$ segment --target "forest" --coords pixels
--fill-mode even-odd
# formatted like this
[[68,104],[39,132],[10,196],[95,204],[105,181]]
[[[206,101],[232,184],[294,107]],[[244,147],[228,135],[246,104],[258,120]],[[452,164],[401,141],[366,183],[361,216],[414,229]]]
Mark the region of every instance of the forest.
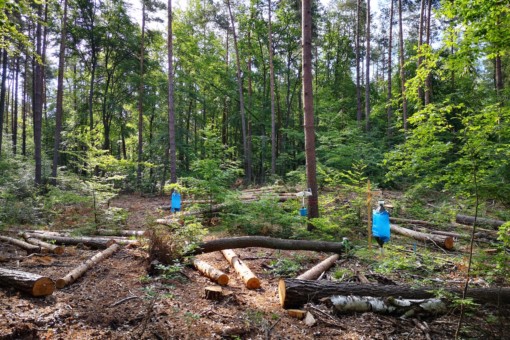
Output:
[[0,339],[78,338],[289,339],[333,338],[416,339],[510,338],[510,5],[502,0],[180,0],[2,0],[0,4],[0,311]]

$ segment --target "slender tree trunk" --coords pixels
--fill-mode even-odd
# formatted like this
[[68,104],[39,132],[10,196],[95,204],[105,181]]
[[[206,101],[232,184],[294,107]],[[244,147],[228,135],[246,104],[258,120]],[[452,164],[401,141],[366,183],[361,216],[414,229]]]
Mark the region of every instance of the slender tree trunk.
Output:
[[4,116],[5,108],[6,87],[7,69],[7,52],[6,48],[2,48],[2,76],[1,80],[0,99],[0,157],[2,151],[3,131]]
[[[42,53],[41,57],[42,61],[41,69],[42,85],[42,109],[44,120],[44,125],[46,130],[49,130],[48,126],[47,105],[47,97],[46,74],[46,70],[47,58],[46,54],[47,48],[47,25],[42,26],[42,32],[43,36],[42,41]],[[48,1],[44,1],[44,22],[47,23],[48,19]],[[42,138],[47,139],[49,134],[42,134]]]
[[52,181],[53,185],[57,185],[57,174],[59,159],[59,154],[61,137],[63,114],[63,94],[64,86],[63,82],[65,66],[66,35],[67,15],[67,0],[64,0],[64,9],[61,27],[61,33],[59,57],[58,75],[57,84],[57,91],[56,112],[55,119],[56,123],[53,156]]
[[270,81],[271,103],[271,173],[273,176],[276,172],[276,152],[277,148],[276,131],[275,101],[275,89],[273,57],[272,34],[272,28],[271,17],[272,11],[271,4],[271,0],[268,0],[268,18],[269,16],[268,25],[269,53],[270,73]]
[[[222,123],[222,144],[226,146],[227,144],[228,146],[228,109],[227,100],[228,96],[224,94],[223,98],[223,102]],[[226,47],[225,48],[225,70],[226,74],[228,74],[229,66],[229,35],[227,31],[225,42]]]
[[[308,199],[308,214],[309,218],[316,218],[319,216],[318,203],[318,192],[316,174],[315,136],[313,99],[312,72],[312,23],[311,0],[302,0],[302,57],[303,63],[302,67],[303,73],[303,91],[304,113],[305,152],[306,162],[306,171],[308,187],[313,194]],[[314,228],[310,223],[308,226],[309,231]]]
[[[425,88],[425,105],[427,105],[431,103],[432,82],[430,70],[429,71],[426,79]],[[431,28],[431,14],[432,0],[428,0],[427,18],[427,33],[426,42],[428,46],[430,46]]]
[[[42,65],[37,61],[34,62],[34,86],[33,109],[34,144],[35,174],[34,178],[36,186],[42,184],[42,114],[43,104],[42,100],[43,82]],[[42,45],[42,26],[40,21],[38,21],[36,31],[36,51],[37,55],[41,55]],[[37,17],[42,21],[42,5],[37,5],[38,9]]]
[[389,34],[388,57],[388,71],[387,75],[388,79],[387,83],[388,83],[387,97],[388,99],[387,116],[388,126],[387,131],[388,141],[392,136],[392,55],[393,33],[393,27],[394,5],[394,0],[390,0],[390,13]]
[[29,71],[28,64],[28,56],[25,56],[24,67],[23,93],[22,108],[22,155],[26,157],[26,122],[28,103],[28,75]]
[[365,117],[366,121],[365,124],[365,128],[367,132],[370,130],[370,51],[370,42],[371,38],[370,33],[370,26],[371,22],[370,17],[371,16],[370,11],[370,0],[367,0],[366,27],[366,71],[365,75],[366,79],[365,90]]
[[361,126],[362,116],[361,93],[361,83],[360,78],[361,80],[360,59],[361,55],[360,54],[360,45],[361,23],[361,0],[357,0],[357,8],[356,31],[356,41],[355,45],[356,59],[356,85],[357,107],[357,118],[358,126]]
[[245,113],[244,100],[241,71],[240,59],[238,47],[237,38],[235,27],[234,19],[231,8],[230,1],[231,0],[227,0],[227,4],[230,17],[233,38],[234,40],[234,47],[236,55],[237,75],[238,86],[240,107],[241,123],[243,146],[244,157],[245,179],[247,183],[250,183],[252,179],[252,172],[251,151],[249,147],[248,135],[247,130],[247,122]]
[[[420,11],[420,16],[419,29],[418,36],[419,34],[418,43],[418,53],[421,53],[421,48],[423,44],[423,36],[424,26],[425,16],[424,18],[425,12],[425,4],[426,0],[421,0]],[[418,89],[420,104],[424,99],[423,87],[422,89],[421,85]],[[420,55],[417,64],[417,68],[419,69],[422,63],[423,59]]]
[[13,102],[14,104],[12,120],[12,134],[13,154],[17,154],[17,140],[18,132],[17,134],[18,126],[18,92],[19,82],[20,62],[20,58],[19,56],[16,58],[15,83],[14,101]]
[[496,82],[495,80],[496,86],[496,90],[498,97],[504,88],[503,78],[502,67],[502,62],[501,55],[498,53],[495,59],[495,76]]
[[[8,135],[9,131],[8,126],[9,128],[9,118],[11,101],[12,95],[11,96],[12,82],[8,80],[8,83],[6,87],[6,95],[5,106],[4,111],[5,109],[4,118],[5,121],[3,127],[5,131],[5,134]],[[11,73],[10,69],[8,73]]]
[[407,132],[407,105],[406,94],[405,81],[404,58],[404,47],[402,21],[402,0],[398,0],[399,12],[399,57],[400,71],[401,83],[402,101],[403,119],[403,123],[404,131]]
[[143,150],[143,108],[144,86],[144,68],[145,30],[145,0],[141,0],[142,2],[142,25],[141,38],[140,61],[140,82],[139,89],[138,112],[138,154],[137,177],[137,182],[138,188],[141,192],[142,172]]
[[173,57],[173,34],[172,25],[173,19],[172,4],[172,0],[168,0],[168,35],[167,39],[168,57],[168,105],[169,127],[169,150],[170,172],[170,179],[171,183],[177,183],[176,164],[176,152],[175,129],[174,95],[174,80]]

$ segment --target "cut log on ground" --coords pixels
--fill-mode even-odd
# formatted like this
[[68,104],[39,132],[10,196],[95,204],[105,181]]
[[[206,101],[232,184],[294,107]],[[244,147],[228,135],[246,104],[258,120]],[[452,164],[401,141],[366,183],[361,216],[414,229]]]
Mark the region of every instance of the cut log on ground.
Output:
[[428,234],[415,231],[408,229],[392,224],[390,226],[391,231],[395,233],[410,237],[414,239],[423,241],[433,243],[445,249],[449,250],[453,249],[454,245],[454,241],[452,237],[448,236],[439,235],[433,234]]
[[[412,288],[408,286],[385,285],[350,283],[341,283],[323,280],[317,281],[290,279],[281,279],[278,286],[280,303],[285,308],[298,308],[309,302],[317,301],[324,298],[328,298],[338,295],[347,295],[385,297],[392,296],[407,299],[423,299],[434,298],[434,291],[438,288],[430,287]],[[507,305],[510,304],[510,288],[469,288],[467,292],[467,296],[477,302],[484,303],[503,304]],[[442,288],[448,292],[462,296],[462,289]]]
[[256,289],[260,288],[260,280],[256,276],[245,263],[241,261],[234,251],[230,249],[223,249],[225,250],[220,250],[229,263],[233,266],[236,271],[240,276],[248,289]]
[[103,249],[108,247],[112,244],[116,242],[114,239],[109,238],[87,237],[75,237],[57,236],[53,234],[33,233],[29,233],[28,236],[31,237],[46,240],[53,240],[58,244],[71,245],[75,245],[82,244],[88,247],[96,249]]
[[29,237],[27,234],[23,234],[24,239],[29,243],[38,246],[42,249],[46,249],[47,251],[55,254],[60,255],[64,253],[64,247],[48,243],[43,241],[36,238]]
[[348,296],[340,295],[329,298],[334,308],[335,312],[340,314],[349,313],[357,313],[372,312],[386,314],[394,314],[406,317],[425,314],[430,315],[443,314],[448,310],[445,302],[440,299],[435,298],[425,299],[398,299],[391,297],[383,298],[385,297],[357,296]]
[[205,287],[205,299],[210,300],[218,301],[221,300],[223,291],[222,292],[222,288],[218,286],[207,286],[209,287]]
[[50,295],[54,292],[55,287],[55,283],[50,278],[46,277],[36,274],[27,272],[5,269],[0,268],[0,284],[4,286],[8,286],[13,287],[19,290],[30,294],[35,297],[38,297]]
[[133,236],[137,237],[146,236],[146,231],[140,230],[127,230],[103,229],[99,229],[101,230],[97,230],[97,234],[103,236]]
[[194,267],[199,271],[205,276],[209,278],[213,281],[221,285],[227,285],[229,281],[229,279],[228,275],[221,271],[204,261],[198,259],[194,259],[193,262]]
[[4,236],[0,236],[0,240],[4,241],[23,249],[29,254],[41,252],[41,248],[39,246],[25,242],[21,240],[10,237]]
[[297,277],[297,279],[306,280],[313,280],[317,279],[320,275],[334,265],[339,258],[340,254],[334,254],[308,270],[302,274]]
[[59,290],[70,284],[74,282],[84,274],[90,268],[104,259],[109,257],[116,251],[121,247],[115,243],[110,245],[107,249],[98,253],[91,258],[86,261],[66,275],[65,277],[61,278],[56,281],[56,286]]
[[204,253],[208,253],[225,249],[232,249],[254,247],[287,250],[304,250],[328,252],[341,254],[343,247],[342,243],[322,241],[296,240],[283,239],[259,236],[247,236],[245,237],[238,237],[218,239],[209,241],[199,244],[199,246],[187,255],[196,255]]
[[[477,224],[477,225],[481,225],[490,226],[496,229],[500,226],[507,222],[505,222],[505,221],[478,217],[476,220]],[[474,216],[470,216],[458,214],[456,216],[456,222],[462,224],[469,225],[473,225],[475,221],[475,217]]]

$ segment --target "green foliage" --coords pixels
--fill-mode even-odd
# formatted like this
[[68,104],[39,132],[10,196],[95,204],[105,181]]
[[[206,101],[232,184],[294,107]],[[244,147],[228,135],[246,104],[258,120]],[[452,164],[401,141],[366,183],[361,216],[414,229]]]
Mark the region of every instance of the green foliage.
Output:
[[279,258],[275,260],[272,260],[269,264],[271,268],[271,274],[278,277],[295,277],[301,269],[301,265],[297,259]]
[[222,215],[224,224],[229,226],[229,230],[234,233],[240,232],[244,234],[253,235],[269,235],[274,237],[289,238],[293,235],[293,231],[301,222],[298,213],[298,205],[291,200],[282,204],[278,202],[278,198],[268,195],[256,201],[247,203],[242,201],[236,197],[230,197],[226,202],[226,206]]

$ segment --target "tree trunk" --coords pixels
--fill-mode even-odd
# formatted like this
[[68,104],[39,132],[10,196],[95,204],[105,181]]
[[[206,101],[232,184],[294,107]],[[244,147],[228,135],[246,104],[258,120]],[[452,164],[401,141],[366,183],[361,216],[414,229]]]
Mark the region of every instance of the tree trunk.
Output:
[[[490,219],[486,218],[476,218],[476,223],[477,225],[481,225],[490,226],[496,229],[498,228],[506,222],[501,220]],[[456,216],[456,222],[461,224],[470,225],[474,225],[475,221],[475,217],[474,216],[470,216],[458,214]]]
[[402,100],[403,122],[404,131],[407,132],[407,105],[406,92],[405,81],[404,58],[404,46],[402,22],[402,0],[398,0],[399,10],[399,58],[400,72],[401,84]]
[[[419,35],[418,42],[418,51],[419,55],[422,51],[421,48],[423,44],[423,37],[425,14],[425,4],[426,0],[421,0],[420,11],[419,28],[418,37]],[[423,88],[420,86],[418,89],[420,104],[421,104],[424,99]],[[417,63],[417,69],[419,69],[422,63],[423,57],[419,56]]]
[[143,149],[143,107],[144,85],[144,60],[145,38],[145,0],[142,0],[142,18],[141,37],[140,60],[140,82],[139,87],[138,110],[138,153],[137,176],[137,185],[141,193],[142,187],[142,171]]
[[306,272],[298,276],[297,279],[304,280],[313,280],[317,279],[320,275],[334,265],[339,258],[340,256],[339,254],[335,254],[331,256],[320,262],[320,263],[306,271]]
[[448,310],[446,304],[440,299],[435,298],[425,299],[397,299],[393,297],[379,297],[379,298],[368,296],[353,296],[337,295],[330,298],[330,300],[335,312],[340,314],[351,313],[358,313],[371,312],[398,315],[406,317],[418,315],[432,315],[443,314]]
[[[425,102],[424,100],[425,105],[429,105],[431,101],[432,83],[431,73],[429,69],[425,82]],[[432,5],[432,0],[428,0],[427,18],[427,29],[426,42],[428,46],[430,46],[431,30],[431,17],[432,13],[431,9]]]
[[256,276],[244,262],[237,256],[235,252],[230,249],[223,249],[225,250],[220,250],[229,263],[233,266],[236,271],[240,276],[248,289],[258,289],[261,285],[260,280]]
[[96,230],[98,235],[107,236],[144,236],[146,235],[146,231],[140,230],[115,230],[105,229]]
[[[316,173],[315,133],[314,120],[314,116],[312,79],[312,23],[311,0],[302,0],[302,60],[303,80],[304,123],[305,145],[306,172],[308,188],[311,189],[312,195],[308,199],[308,215],[309,219],[319,217],[318,200],[318,191]],[[309,222],[308,227],[309,231],[313,229],[313,225]]]
[[387,75],[388,79],[387,84],[388,84],[387,91],[387,99],[388,103],[387,112],[387,125],[388,123],[387,133],[388,141],[392,136],[392,77],[392,60],[393,28],[394,4],[394,0],[390,0],[390,15],[389,32],[388,55],[388,71]]
[[371,15],[370,10],[370,0],[367,0],[366,25],[366,70],[365,75],[366,79],[365,88],[365,120],[366,118],[365,126],[365,130],[368,132],[370,129],[370,38],[371,40],[370,31],[370,22],[371,24],[370,15]]
[[2,151],[3,131],[4,118],[5,106],[6,88],[7,68],[7,63],[8,59],[7,54],[7,49],[3,47],[2,52],[2,76],[1,80],[0,99],[0,156]]
[[31,233],[26,234],[30,237],[46,240],[53,240],[58,244],[71,245],[75,245],[82,244],[85,246],[97,249],[107,248],[112,244],[116,243],[115,239],[109,238],[85,237],[74,237],[58,236],[53,234]]
[[57,95],[55,119],[55,134],[53,156],[52,179],[52,184],[57,185],[57,175],[59,159],[59,153],[60,147],[62,126],[63,114],[63,84],[65,65],[66,34],[67,16],[67,0],[64,0],[64,11],[61,26],[60,48],[59,55],[58,77],[57,84]]
[[41,251],[41,247],[17,239],[5,236],[0,236],[0,241],[4,241],[21,248],[25,250],[28,254],[37,253]]
[[169,127],[169,150],[170,172],[170,183],[177,183],[176,147],[175,130],[174,94],[174,80],[173,57],[173,34],[172,25],[173,21],[172,0],[168,0],[168,35],[167,39],[168,59],[168,105]]
[[245,176],[246,183],[250,183],[252,179],[252,172],[251,151],[249,145],[247,130],[247,122],[245,112],[241,70],[239,51],[238,47],[237,36],[235,26],[234,19],[231,8],[230,0],[227,0],[227,4],[229,13],[232,30],[232,33],[234,41],[234,48],[236,55],[237,80],[238,84],[239,98],[240,108],[242,137],[243,141],[244,162]]
[[272,12],[271,4],[271,0],[268,0],[268,29],[269,49],[270,83],[271,107],[271,173],[273,176],[276,172],[276,156],[277,152],[276,125],[275,102],[275,80],[273,60],[273,55],[272,30],[271,16]]
[[429,234],[414,231],[409,229],[403,228],[393,224],[391,224],[390,227],[391,231],[402,235],[410,237],[414,239],[432,243],[437,245],[447,250],[452,250],[454,245],[453,237],[448,236]]
[[322,241],[296,240],[282,239],[259,236],[246,236],[244,237],[238,237],[218,239],[201,243],[195,250],[191,251],[189,255],[197,255],[203,253],[207,253],[224,249],[230,249],[254,247],[287,250],[304,250],[328,252],[336,253],[340,254],[343,250],[343,246],[342,243]]
[[360,85],[361,87],[360,81],[361,77],[360,76],[361,71],[360,70],[360,43],[361,25],[360,21],[361,17],[360,10],[361,12],[361,0],[357,0],[357,7],[356,30],[356,36],[355,49],[356,57],[355,55],[356,61],[356,86],[357,108],[357,120],[358,126],[361,126],[362,117],[361,100],[361,92]]
[[14,105],[12,119],[12,140],[13,154],[16,155],[17,153],[17,142],[18,132],[17,134],[18,126],[18,92],[20,65],[20,57],[19,55],[16,59],[15,80],[14,84],[15,90],[13,98]]
[[196,259],[194,259],[193,262],[194,267],[201,273],[205,276],[209,278],[213,281],[221,285],[227,285],[229,281],[229,279],[228,275],[209,264],[207,262]]
[[65,277],[61,278],[56,281],[56,286],[59,290],[70,284],[74,282],[79,278],[89,269],[96,264],[110,256],[119,249],[119,244],[113,244],[103,251],[98,253],[91,258],[86,261],[66,275]]
[[28,293],[35,297],[38,297],[50,295],[54,292],[55,287],[55,283],[50,278],[42,276],[37,274],[7,269],[0,268],[0,284],[4,286],[9,286]]
[[41,250],[44,249],[48,250],[48,251],[58,255],[60,255],[64,253],[64,247],[51,244],[47,243],[36,238],[32,238],[25,234],[23,234],[23,236],[28,243],[38,246]]
[[[323,280],[319,281],[302,280],[294,279],[280,279],[278,289],[280,302],[283,308],[297,308],[309,302],[316,301],[338,295],[353,295],[362,296],[385,297],[392,296],[407,299],[426,299],[434,297],[434,291],[439,288],[429,287],[412,288],[408,286],[385,285],[350,283],[341,283]],[[467,297],[473,298],[477,302],[498,304],[510,304],[510,288],[505,288],[496,287],[492,288],[470,288],[467,293]],[[448,292],[459,295],[463,293],[461,289],[447,288],[441,287]]]
[[[34,147],[35,173],[34,180],[36,185],[42,184],[42,114],[43,104],[42,100],[43,80],[42,67],[36,59],[34,62],[34,88],[33,107]],[[41,56],[42,41],[41,43],[42,37],[41,25],[42,17],[42,5],[38,4],[37,16],[39,19],[37,23],[36,34],[36,53]]]

